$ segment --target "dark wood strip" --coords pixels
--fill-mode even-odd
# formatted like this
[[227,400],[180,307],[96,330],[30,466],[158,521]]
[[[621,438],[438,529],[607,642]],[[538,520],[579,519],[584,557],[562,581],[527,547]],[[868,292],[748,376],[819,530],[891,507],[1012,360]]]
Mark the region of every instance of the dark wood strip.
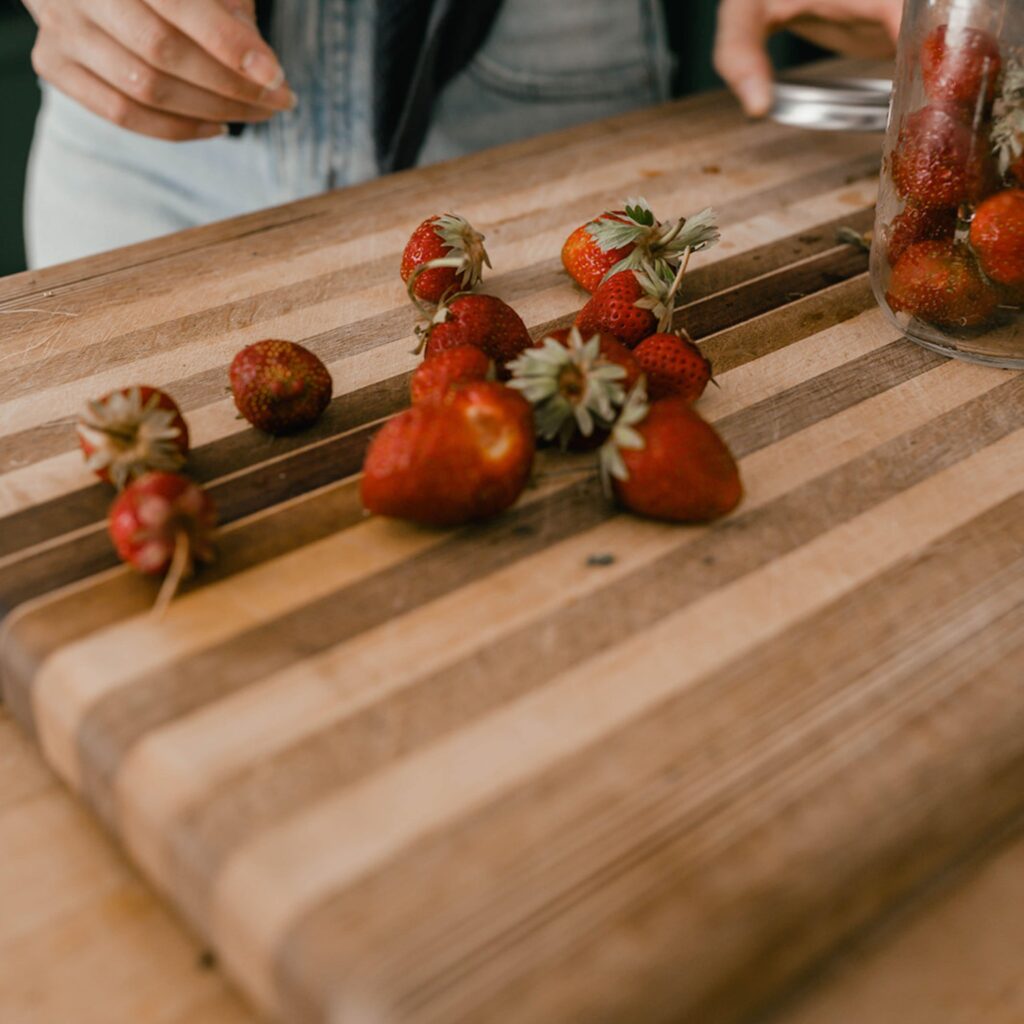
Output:
[[[969,849],[1024,802],[1024,707],[1018,684],[1024,641],[1024,495],[1018,495],[941,540],[615,733],[441,833],[415,843],[366,879],[309,912],[282,945],[277,974],[289,1019],[303,1021],[343,1015],[351,991],[388,1020],[499,1019],[512,1012],[534,1022],[574,1019],[735,1021],[880,908]],[[672,958],[651,958],[650,948],[676,949]]]
[[[330,438],[337,429],[349,429],[364,417],[391,415],[407,404],[407,374],[333,401],[330,415],[311,432],[289,442],[265,438],[254,431],[245,431],[199,449],[193,460],[194,474],[204,483],[225,472],[251,467],[252,471],[211,488],[224,523],[293,495],[302,474],[309,473],[308,489],[358,472],[372,428],[364,428]],[[1,520],[0,558],[101,521],[111,501],[109,489],[100,484],[23,510]],[[81,565],[98,572],[104,545],[96,538],[75,538],[75,558],[68,558],[63,546],[28,555],[23,564],[9,567],[0,586],[0,614],[28,596],[37,596],[39,583],[47,580],[51,589],[82,576]],[[818,260],[812,259],[794,268],[758,280],[757,294],[750,299],[765,307],[773,300],[786,304],[792,286],[829,283],[837,267],[862,274],[863,253],[850,258],[848,250],[831,250]],[[741,288],[724,293],[719,330],[736,324],[737,310],[744,300]],[[267,464],[263,461],[325,434],[331,439],[316,447],[299,449],[289,458]],[[713,306],[704,307],[703,324],[713,323]],[[849,307],[839,306],[832,313],[844,314]]]
[[[715,294],[761,275],[835,248],[835,229],[845,224],[866,231],[874,218],[871,210],[855,209],[848,215],[705,267],[698,266],[688,277],[685,294],[704,296],[705,302]],[[355,355],[412,333],[414,315],[404,307],[338,329],[299,339],[329,362]],[[70,417],[5,437],[0,460],[0,473],[73,449],[75,441]],[[566,280],[559,260],[554,258],[498,277],[503,295],[510,303]],[[213,369],[165,384],[186,413],[223,397],[224,372]],[[176,321],[145,328],[145,338],[138,331],[128,338],[128,347],[136,353],[138,344],[152,345],[158,335],[163,339],[193,334],[206,312],[193,314],[189,322]],[[392,275],[398,254],[348,269],[349,287],[362,287]],[[814,178],[786,184],[791,189],[799,188],[801,196],[813,195],[820,189],[834,187],[836,178],[849,175],[858,165],[841,164]],[[753,195],[723,208],[719,215],[723,225],[745,219],[747,205],[763,206],[770,199],[767,192]],[[772,189],[771,199],[778,202],[796,198],[777,195],[778,189]],[[228,304],[211,312],[220,316],[234,307]],[[308,285],[318,294],[323,293],[315,278]],[[103,342],[106,351],[117,338]],[[296,299],[295,290],[281,289]]]
[[[776,399],[787,416],[772,416],[770,404],[758,403],[747,426],[740,412],[728,418],[723,433],[740,458],[809,424],[811,415],[832,415],[886,388],[886,373],[901,381],[936,366],[937,356],[903,341],[874,353],[875,363],[868,357],[857,360],[852,373],[842,367],[793,388]],[[105,535],[98,534],[77,540],[73,550],[78,562],[69,561],[67,549],[56,548],[62,555],[47,552],[7,570],[0,582],[0,606],[16,607],[20,602],[116,564]],[[9,644],[25,644],[31,653],[11,654],[23,668],[7,682],[8,692],[29,689],[35,668],[49,651],[101,627],[92,616],[81,619],[73,612],[81,604],[77,597],[62,598],[18,622],[18,636],[9,639]],[[193,585],[200,586],[260,563],[267,549],[260,536],[271,532],[281,539],[273,549],[275,557],[323,535],[297,530],[291,521],[299,515],[310,515],[317,524],[330,523],[330,514],[321,518],[313,510],[320,506],[331,508],[337,497],[329,493],[301,506],[306,512],[286,512],[281,524],[262,519],[239,532],[227,551],[222,550],[218,569],[204,573]],[[114,581],[100,584],[94,609],[108,607],[105,625],[118,620],[131,608],[135,614],[144,610],[153,600],[153,584],[124,573]],[[51,619],[66,616],[69,630],[51,634]],[[45,645],[42,638],[54,636],[54,646]],[[766,337],[774,339],[778,336],[767,331]],[[320,463],[330,468],[330,459]]]
[[[244,470],[257,474],[284,462],[289,473],[292,460],[317,462],[316,449],[325,448],[336,458],[352,446],[349,437],[362,435],[376,423],[408,405],[410,373],[393,377],[333,400],[321,421],[310,429],[292,436],[275,438],[254,429],[247,429],[197,448],[192,452],[187,467],[188,474],[203,484],[216,486],[220,478]],[[0,519],[0,559],[103,521],[113,497],[110,486],[98,483],[30,507]],[[228,485],[221,485],[218,499],[223,522],[231,521],[243,513],[235,510],[236,499],[224,493]],[[349,461],[338,465],[339,478],[357,472],[361,464]],[[70,423],[65,430],[74,433]]]
[[[14,275],[0,282],[0,302],[4,305],[57,296],[63,299],[90,288],[106,292],[137,289],[139,276],[177,283],[189,280],[205,258],[231,266],[229,249],[252,236],[302,225],[289,244],[302,245],[304,235],[328,222],[336,237],[340,226],[350,236],[364,235],[415,217],[421,203],[432,203],[432,208],[478,202],[493,195],[495,172],[521,189],[539,186],[563,175],[594,151],[606,152],[607,139],[613,135],[623,147],[643,147],[655,162],[660,148],[673,138],[666,128],[684,118],[689,131],[701,130],[701,144],[692,161],[673,166],[672,173],[696,171],[717,139],[729,142],[718,159],[721,164],[737,158],[732,155],[765,148],[762,140],[771,134],[774,151],[780,148],[780,128],[747,123],[734,106],[723,105],[723,96],[710,94],[560,131],[558,148],[553,151],[549,138],[537,137],[483,151],[439,167],[410,171],[218,223],[176,233],[172,239],[162,238],[51,268]],[[827,141],[836,154],[863,155],[866,148],[877,159],[877,146],[835,137]],[[798,146],[807,139],[806,132],[784,132],[786,146]],[[280,238],[274,243],[280,253]]]
[[[205,337],[215,337],[235,327],[283,315],[293,309],[356,292],[382,280],[396,279],[401,252],[395,251],[369,261],[342,266],[338,269],[205,309],[194,310],[185,316],[154,324],[42,358],[20,367],[18,378],[5,389],[5,401],[30,392],[33,381],[45,380],[51,385],[79,380],[85,367],[92,373],[132,364],[141,350],[150,355],[175,350],[184,338],[193,343]],[[344,216],[340,204],[333,217],[313,225],[303,225],[301,236],[288,245],[292,260],[323,248],[337,239],[340,226],[348,237],[358,237],[407,220],[417,223],[432,210],[411,215],[401,206],[389,205],[383,221],[378,209],[363,209],[353,216]],[[237,255],[206,253],[210,265],[204,268],[197,265],[194,256],[181,266],[192,288],[204,272],[222,275],[225,258],[237,264]],[[755,147],[751,157],[767,164],[778,151],[776,142],[768,140]],[[268,264],[280,258],[280,240],[263,239]],[[533,229],[550,228],[550,211],[546,210],[531,217]],[[254,269],[261,252],[253,252],[251,240],[241,269]],[[113,296],[108,282],[92,299],[110,302]],[[583,221],[594,214],[592,206],[578,212]],[[801,149],[811,149],[807,138],[796,144]],[[171,290],[168,280],[160,282],[161,290]],[[560,214],[571,215],[571,208],[566,206]],[[81,295],[78,302],[88,301],[89,296]],[[768,208],[757,202],[756,209]]]
[[[534,624],[507,633],[473,655],[430,674],[382,702],[315,732],[226,782],[206,801],[188,811],[170,832],[184,839],[192,853],[180,863],[189,873],[177,888],[184,893],[204,893],[226,857],[262,829],[467,724],[504,704],[540,688],[563,671],[626,640],[665,617],[781,557],[972,453],[973,446],[963,442],[951,451],[945,433],[969,423],[990,441],[1001,435],[1000,396],[975,407],[967,406],[830,472],[760,508],[734,518],[699,539],[681,547],[546,617],[543,631]],[[754,443],[755,422],[747,435],[737,426],[737,443]],[[551,634],[559,637],[558,645],[549,644]]]

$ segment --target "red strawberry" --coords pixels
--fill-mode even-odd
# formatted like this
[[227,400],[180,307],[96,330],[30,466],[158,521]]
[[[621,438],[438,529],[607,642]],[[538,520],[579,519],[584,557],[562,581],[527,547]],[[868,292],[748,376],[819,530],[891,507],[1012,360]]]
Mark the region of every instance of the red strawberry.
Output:
[[256,427],[271,434],[285,434],[309,427],[318,420],[331,400],[333,383],[327,367],[314,353],[294,342],[270,339],[254,343],[237,353],[230,366],[230,382],[236,405],[243,417]]
[[948,103],[972,110],[979,108],[983,115],[987,113],[995,99],[1000,77],[1002,63],[998,41],[990,33],[967,27],[951,28],[947,25],[940,25],[925,38],[921,53],[921,67],[925,90],[930,100],[935,103]]
[[983,271],[991,280],[1013,289],[1024,287],[1024,190],[1017,189],[1001,192],[989,198],[977,208],[970,230],[970,242]]
[[163,472],[150,472],[130,484],[121,492],[110,509],[108,528],[118,556],[142,573],[153,575],[167,574],[153,610],[162,610],[173,596],[181,579],[191,573],[196,563],[212,561],[214,551],[212,538],[216,517],[213,501],[201,487],[183,475]]
[[970,327],[979,326],[989,320],[999,304],[999,297],[995,289],[981,274],[970,251],[951,242],[928,241],[911,246],[901,257],[892,270],[886,299],[893,313],[906,312],[924,322],[938,326],[953,327]]
[[150,470],[177,471],[184,463],[189,450],[189,435],[187,426],[176,403],[163,391],[147,386],[135,386],[112,392],[88,404],[77,423],[78,440],[86,457],[86,465],[102,479],[112,483],[119,489]]
[[483,265],[490,267],[489,259],[483,244],[484,238],[462,217],[450,213],[428,218],[413,233],[403,253],[401,264],[401,279],[407,283],[418,268],[436,260],[452,260],[454,265],[426,269],[420,272],[413,286],[414,295],[427,302],[439,303],[445,294],[459,288],[470,290],[481,282]]
[[893,220],[888,233],[888,257],[890,265],[894,265],[910,245],[923,241],[952,241],[957,226],[957,211],[953,209],[944,210],[921,207],[911,204]]
[[529,333],[520,316],[504,300],[488,295],[467,294],[456,296],[438,310],[431,323],[422,332],[426,339],[426,355],[430,357],[447,350],[466,345],[476,346],[495,362],[499,379],[508,379],[507,365],[532,344]]
[[453,385],[488,379],[492,366],[491,361],[483,351],[475,346],[464,345],[442,351],[424,360],[414,373],[411,383],[411,399],[414,404],[443,399]]
[[618,338],[630,349],[658,330],[660,319],[668,315],[671,302],[668,284],[641,271],[625,270],[614,275],[601,285],[577,316],[575,323],[584,337],[602,333],[610,334]]
[[530,478],[534,452],[533,420],[529,404],[513,390],[493,382],[474,382],[451,391],[443,401],[413,406],[387,423],[372,441],[365,460],[362,493],[364,505],[372,513],[405,519],[431,526],[454,526],[495,516],[515,504]]
[[567,239],[562,248],[562,262],[569,276],[588,292],[593,292],[613,266],[634,251],[637,243],[628,243],[619,247],[604,249],[594,236],[593,229],[605,221],[624,225],[629,223],[625,211],[614,211],[602,215],[596,220],[580,226]]
[[615,338],[608,335],[596,335],[584,341],[578,328],[551,331],[535,346],[526,352],[509,367],[515,375],[510,386],[521,392],[534,407],[538,436],[549,441],[557,438],[564,447],[588,448],[587,439],[601,439],[614,420],[628,392],[639,379],[640,369],[632,353]]
[[960,121],[946,110],[933,106],[923,108],[907,117],[900,132],[897,147],[891,157],[892,176],[899,195],[917,206],[939,209],[952,209],[964,202],[978,202],[996,187],[997,179],[995,165],[987,139]]
[[605,279],[620,270],[641,268],[646,265],[663,276],[672,277],[686,254],[713,246],[719,239],[714,212],[708,208],[690,219],[682,218],[672,224],[662,224],[656,220],[649,204],[642,198],[628,199],[624,210],[605,213],[574,231],[563,246],[562,262],[569,275],[587,291],[593,293]]
[[616,426],[601,452],[602,472],[617,499],[628,509],[653,518],[684,522],[706,522],[728,514],[740,503],[742,491],[738,468],[728,448],[714,429],[696,413],[684,398],[668,398],[648,405],[642,386],[632,392]]
[[712,376],[711,364],[693,341],[676,333],[659,333],[646,338],[634,351],[637,360],[646,377],[648,394],[652,401],[670,397],[680,397],[692,402],[700,398]]

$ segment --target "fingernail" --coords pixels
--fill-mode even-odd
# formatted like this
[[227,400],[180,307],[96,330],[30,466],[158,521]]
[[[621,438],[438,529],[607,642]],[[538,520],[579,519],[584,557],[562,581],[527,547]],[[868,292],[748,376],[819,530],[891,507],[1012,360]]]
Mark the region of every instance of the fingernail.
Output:
[[769,82],[760,77],[752,77],[743,80],[737,84],[736,91],[747,114],[753,117],[763,117],[771,110],[774,98],[772,87]]
[[268,90],[264,90],[261,96],[261,101],[268,105],[281,110],[294,110],[298,104],[298,97],[290,88],[284,87],[272,92]]
[[256,20],[254,15],[251,11],[241,8],[234,11],[234,16],[251,26],[256,25]]
[[241,64],[241,70],[253,81],[271,91],[280,87],[284,82],[285,78],[284,73],[278,62],[272,57],[261,51],[249,51],[243,58]]
[[229,132],[227,124],[212,124],[203,127],[198,130],[196,134],[196,139],[209,139],[217,137],[226,136]]

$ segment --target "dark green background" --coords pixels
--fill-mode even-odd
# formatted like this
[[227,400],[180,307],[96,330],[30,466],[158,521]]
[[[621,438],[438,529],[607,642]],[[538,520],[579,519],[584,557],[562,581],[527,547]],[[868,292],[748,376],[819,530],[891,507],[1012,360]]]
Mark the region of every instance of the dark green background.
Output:
[[[0,276],[23,269],[22,202],[25,167],[39,95],[29,56],[34,36],[34,25],[20,4],[14,0],[0,0],[0,141],[0,195],[4,196],[0,210]],[[679,65],[677,83],[679,93],[703,90],[720,84],[709,63],[717,0],[677,0],[678,16],[671,27],[677,50],[684,55]],[[771,44],[778,65],[789,64],[818,55],[817,51],[785,36],[779,36]]]

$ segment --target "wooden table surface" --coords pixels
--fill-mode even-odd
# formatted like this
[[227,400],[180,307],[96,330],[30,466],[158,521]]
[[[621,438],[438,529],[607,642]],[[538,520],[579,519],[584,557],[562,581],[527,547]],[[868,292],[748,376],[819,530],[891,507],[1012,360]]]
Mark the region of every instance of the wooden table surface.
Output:
[[[917,886],[973,852],[1024,801],[1024,476],[1024,383],[1019,376],[946,362],[899,339],[872,305],[862,253],[834,242],[838,225],[869,226],[878,139],[817,136],[745,121],[719,97],[707,97],[507,148],[0,284],[0,310],[47,310],[6,316],[0,441],[0,607],[9,612],[0,648],[6,700],[57,772],[81,795],[261,1008],[291,1020],[736,1020],[777,996],[811,963]],[[662,209],[718,207],[727,240],[689,276],[683,321],[714,360],[722,388],[702,404],[741,458],[749,496],[738,514],[712,529],[676,529],[614,513],[589,479],[545,475],[516,511],[489,527],[443,535],[361,517],[354,474],[375,424],[405,403],[412,321],[394,273],[403,238],[425,214],[455,207],[487,231],[496,272],[488,285],[515,304],[533,329],[567,320],[582,301],[558,269],[560,239],[587,216],[639,191]],[[154,588],[114,564],[101,526],[109,495],[82,471],[69,421],[82,400],[114,386],[144,381],[165,386],[183,403],[198,442],[192,470],[211,485],[225,520],[220,559],[157,623],[145,614]],[[260,437],[237,421],[223,391],[227,361],[240,345],[271,334],[303,340],[332,366],[338,395],[319,429],[285,443]]]

